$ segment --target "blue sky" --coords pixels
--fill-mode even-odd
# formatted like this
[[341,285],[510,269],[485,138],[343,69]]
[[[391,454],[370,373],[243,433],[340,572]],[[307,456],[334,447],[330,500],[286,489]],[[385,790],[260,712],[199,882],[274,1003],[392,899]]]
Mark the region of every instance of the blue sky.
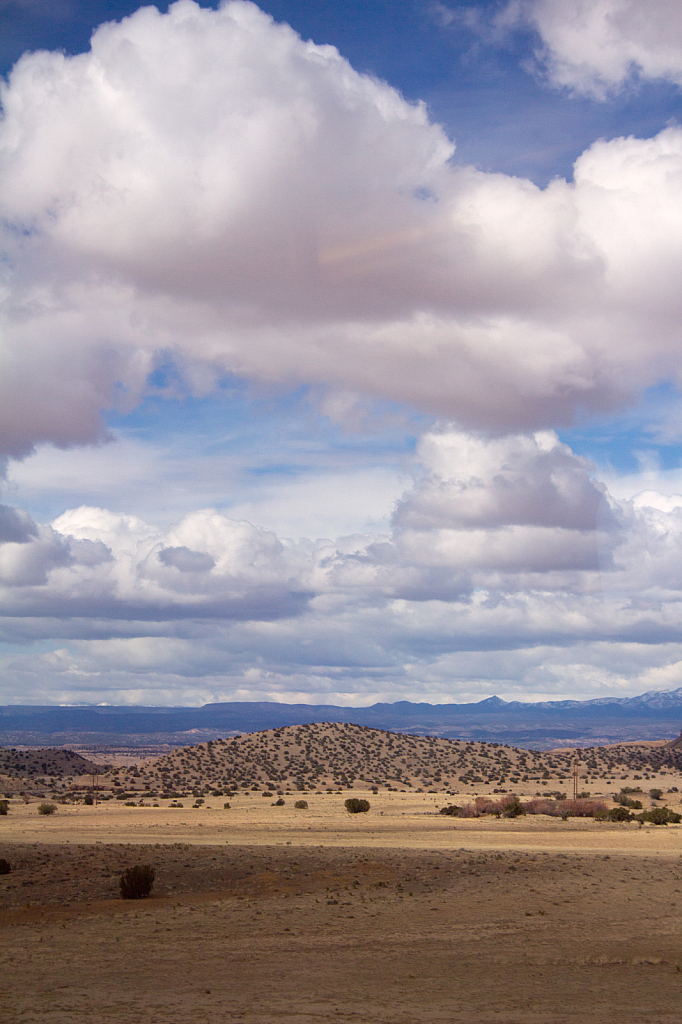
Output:
[[6,79],[0,142],[4,286],[3,509],[0,525],[3,702],[200,703],[205,700],[260,699],[366,703],[379,699],[470,700],[495,694],[520,699],[629,694],[682,684],[677,565],[682,502],[679,336],[682,16],[664,0],[641,7],[628,0],[492,2],[177,4],[139,12],[134,4],[16,1],[0,3],[0,68]]

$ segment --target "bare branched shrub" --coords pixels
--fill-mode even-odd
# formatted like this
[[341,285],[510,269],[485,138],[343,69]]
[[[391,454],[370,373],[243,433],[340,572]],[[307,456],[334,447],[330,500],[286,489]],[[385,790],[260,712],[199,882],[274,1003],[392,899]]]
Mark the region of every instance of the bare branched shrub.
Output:
[[525,808],[516,794],[509,794],[496,800],[488,797],[476,797],[475,804],[476,811],[480,814],[493,814],[498,817],[502,816],[512,818],[526,813]]
[[120,877],[119,884],[122,899],[139,899],[149,896],[155,879],[155,869],[150,865],[136,865],[126,869]]
[[525,803],[525,812],[531,814],[544,814],[552,816],[565,818],[570,817],[593,817],[598,814],[604,814],[608,810],[606,802],[592,799],[548,800],[544,798],[536,798]]
[[456,816],[462,818],[476,818],[480,817],[482,812],[473,804],[464,804],[459,807],[458,812]]
[[43,802],[38,805],[37,809],[39,814],[44,815],[51,815],[55,813],[57,809],[57,805],[53,803],[49,802]]

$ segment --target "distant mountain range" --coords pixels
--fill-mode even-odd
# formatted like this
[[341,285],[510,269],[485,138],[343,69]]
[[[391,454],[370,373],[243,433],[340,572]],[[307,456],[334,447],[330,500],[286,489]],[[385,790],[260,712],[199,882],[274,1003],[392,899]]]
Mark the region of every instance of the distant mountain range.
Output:
[[364,708],[265,702],[236,702],[208,704],[201,707],[79,706],[12,705],[0,707],[0,746],[129,746],[182,745],[282,726],[319,722],[348,722],[393,731],[458,739],[484,740],[543,750],[561,746],[591,746],[634,740],[673,739],[682,730],[682,687],[672,691],[653,691],[631,698],[601,698],[585,701],[507,702],[495,696],[476,703],[436,705],[410,702],[380,703]]

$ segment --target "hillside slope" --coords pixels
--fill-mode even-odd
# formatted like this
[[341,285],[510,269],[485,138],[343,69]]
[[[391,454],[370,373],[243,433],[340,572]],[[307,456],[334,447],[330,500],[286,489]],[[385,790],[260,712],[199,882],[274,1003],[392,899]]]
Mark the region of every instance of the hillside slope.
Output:
[[[574,755],[571,751],[539,752],[493,744],[418,737],[347,724],[326,723],[282,728],[182,748],[156,760],[116,773],[125,786],[147,787],[160,793],[179,794],[197,789],[222,793],[241,789],[302,790],[363,788],[414,789],[429,791],[446,791],[484,784],[493,788],[510,788],[526,782],[567,784],[571,778]],[[640,771],[645,778],[649,772],[682,769],[682,751],[663,744],[629,744],[580,750],[580,782],[616,778],[622,771]]]
[[11,748],[0,748],[0,775],[12,778],[24,778],[29,779],[41,777],[50,778],[60,778],[78,776],[102,772],[102,765],[97,765],[71,750],[57,749],[42,749],[22,751]]

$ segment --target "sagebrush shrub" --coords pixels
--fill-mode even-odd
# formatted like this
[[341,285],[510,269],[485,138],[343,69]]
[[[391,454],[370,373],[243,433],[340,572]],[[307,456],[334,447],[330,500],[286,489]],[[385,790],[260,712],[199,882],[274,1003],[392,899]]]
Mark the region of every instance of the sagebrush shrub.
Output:
[[5,875],[11,872],[11,866],[9,862],[4,858],[0,858],[0,875]]
[[39,814],[44,815],[50,815],[54,814],[57,809],[57,805],[53,803],[49,802],[44,802],[39,804],[37,809]]
[[308,802],[305,800],[297,800],[294,804],[295,809],[308,809]]
[[155,868],[150,865],[136,865],[125,870],[119,880],[121,899],[139,899],[149,896],[155,879]]
[[345,800],[345,805],[347,812],[352,814],[366,812],[370,810],[370,802],[364,799],[354,798],[349,798]]

